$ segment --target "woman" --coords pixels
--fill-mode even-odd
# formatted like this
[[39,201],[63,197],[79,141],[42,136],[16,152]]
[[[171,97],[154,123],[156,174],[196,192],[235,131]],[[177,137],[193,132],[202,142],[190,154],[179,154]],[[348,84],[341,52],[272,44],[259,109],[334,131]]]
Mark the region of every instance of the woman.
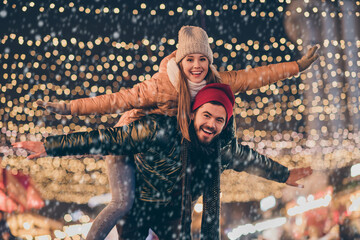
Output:
[[[310,66],[317,58],[315,54],[317,47],[312,47],[306,55],[297,62],[282,63],[246,70],[223,72],[217,72],[213,65],[213,54],[209,44],[206,32],[202,28],[191,26],[183,26],[179,32],[179,42],[178,49],[161,62],[159,71],[151,79],[136,85],[130,89],[122,90],[116,93],[89,98],[74,100],[69,103],[46,103],[38,101],[38,105],[60,114],[78,115],[124,113],[115,127],[124,126],[148,114],[159,114],[173,116],[177,115],[178,123],[184,138],[190,139],[188,131],[190,119],[190,109],[191,103],[197,92],[205,85],[211,83],[224,83],[230,85],[234,94],[264,86],[294,75]],[[108,173],[110,186],[112,193],[112,200],[96,218],[86,239],[103,239],[120,218],[131,209],[134,198],[134,170],[131,164],[126,160],[126,156],[117,157],[107,156]],[[33,155],[28,158],[40,157]]]

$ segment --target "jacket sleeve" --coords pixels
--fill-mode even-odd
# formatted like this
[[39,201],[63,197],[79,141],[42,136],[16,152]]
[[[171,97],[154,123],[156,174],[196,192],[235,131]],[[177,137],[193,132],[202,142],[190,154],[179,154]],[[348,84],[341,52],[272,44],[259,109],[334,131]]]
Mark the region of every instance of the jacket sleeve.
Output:
[[256,175],[267,179],[279,182],[285,182],[288,178],[290,173],[288,169],[284,166],[265,156],[260,154],[247,146],[242,145],[238,143],[234,138],[230,145],[223,148],[221,153],[222,159],[227,164],[227,169],[232,169],[239,172],[244,171],[250,174]]
[[137,153],[144,152],[148,149],[155,135],[155,122],[151,121],[137,121],[127,126],[114,128],[109,128],[100,130],[96,130],[88,132],[80,132],[64,135],[47,137],[44,144],[47,154],[51,156],[83,155],[86,154],[97,154],[106,155],[110,154],[115,155],[132,155]]
[[273,83],[295,75],[299,73],[299,69],[298,65],[295,61],[293,62],[288,62],[275,64],[242,70],[237,71],[233,71],[219,72],[221,79],[222,83],[229,84],[234,94],[245,91],[259,88]]
[[158,83],[157,73],[152,78],[136,85],[129,89],[122,89],[118,92],[110,94],[106,94],[95,97],[89,98],[84,98],[70,101],[71,107],[71,114],[73,115],[108,114],[122,113],[129,110],[136,108],[147,108],[156,106],[157,102]]

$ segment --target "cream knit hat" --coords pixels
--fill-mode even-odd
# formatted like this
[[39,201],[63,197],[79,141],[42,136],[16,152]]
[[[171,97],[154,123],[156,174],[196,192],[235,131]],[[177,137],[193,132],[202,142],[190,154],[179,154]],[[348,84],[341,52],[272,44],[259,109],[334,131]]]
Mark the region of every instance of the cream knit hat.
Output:
[[190,54],[199,53],[205,55],[208,59],[211,65],[213,62],[213,53],[210,47],[208,40],[208,36],[206,32],[202,28],[194,26],[183,26],[180,30],[178,34],[178,48],[176,54],[176,63],[179,63],[186,55]]

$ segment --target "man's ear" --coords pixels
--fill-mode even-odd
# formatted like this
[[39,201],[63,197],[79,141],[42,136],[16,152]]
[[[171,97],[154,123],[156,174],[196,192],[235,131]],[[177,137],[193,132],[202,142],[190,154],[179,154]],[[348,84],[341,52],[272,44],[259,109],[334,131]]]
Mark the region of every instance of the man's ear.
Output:
[[195,114],[193,111],[191,114],[190,112],[190,120],[194,120]]

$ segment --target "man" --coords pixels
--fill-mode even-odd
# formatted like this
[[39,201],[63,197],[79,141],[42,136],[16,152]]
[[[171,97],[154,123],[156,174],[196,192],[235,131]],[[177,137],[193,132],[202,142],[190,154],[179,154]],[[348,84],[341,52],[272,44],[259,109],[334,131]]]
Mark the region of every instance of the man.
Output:
[[22,147],[36,153],[29,157],[38,157],[47,155],[60,156],[80,154],[97,154],[130,155],[135,154],[136,177],[136,184],[135,201],[132,209],[122,221],[121,238],[126,239],[145,239],[150,227],[162,239],[191,239],[190,229],[191,219],[191,205],[199,196],[203,195],[204,207],[201,231],[204,239],[219,239],[220,173],[226,169],[232,169],[238,171],[248,171],[262,177],[280,182],[285,182],[289,185],[298,186],[296,181],[312,173],[310,168],[294,169],[290,171],[285,167],[258,153],[246,146],[238,145],[237,140],[233,138],[232,113],[234,102],[234,97],[229,86],[224,84],[214,83],[206,86],[197,93],[192,108],[192,122],[189,129],[191,142],[183,138],[177,127],[176,117],[171,117],[151,115],[122,128],[112,128],[82,133],[75,133],[62,136],[48,137],[45,143],[35,142],[14,143],[13,147]]

